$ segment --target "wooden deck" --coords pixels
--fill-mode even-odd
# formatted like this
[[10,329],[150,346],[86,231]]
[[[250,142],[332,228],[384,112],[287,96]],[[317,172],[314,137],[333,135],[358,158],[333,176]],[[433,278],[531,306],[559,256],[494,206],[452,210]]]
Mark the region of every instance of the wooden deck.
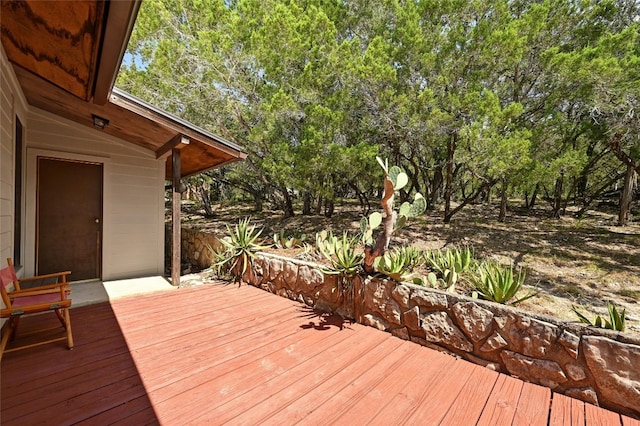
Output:
[[[374,329],[316,313],[305,306],[249,286],[213,284],[77,308],[71,311],[76,349],[69,351],[60,343],[5,354],[1,368],[1,420],[2,425],[62,424],[155,424],[174,425],[193,424],[281,425],[298,424],[463,425],[472,424],[495,425],[640,425],[639,421],[581,402],[400,339]],[[44,324],[57,325],[54,315],[26,317],[21,325],[22,334]]]

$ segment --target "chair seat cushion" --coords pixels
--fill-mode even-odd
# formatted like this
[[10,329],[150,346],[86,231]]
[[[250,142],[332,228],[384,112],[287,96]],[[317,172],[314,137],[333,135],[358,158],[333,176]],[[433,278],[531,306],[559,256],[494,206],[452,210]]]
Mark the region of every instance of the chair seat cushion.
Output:
[[42,304],[48,303],[61,302],[60,292],[55,292],[57,293],[52,293],[21,297],[15,298],[12,302],[12,307],[18,307],[31,305]]

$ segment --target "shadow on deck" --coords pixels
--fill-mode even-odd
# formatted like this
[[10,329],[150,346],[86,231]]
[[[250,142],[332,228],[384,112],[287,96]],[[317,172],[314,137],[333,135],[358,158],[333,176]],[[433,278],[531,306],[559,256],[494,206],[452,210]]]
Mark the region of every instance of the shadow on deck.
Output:
[[[6,354],[1,365],[1,415],[2,425],[47,423],[60,424],[226,424],[371,424],[526,425],[573,424],[640,425],[640,422],[516,379],[394,337],[389,334],[310,310],[305,306],[249,286],[215,284],[120,299],[72,309],[75,349],[69,352],[62,342]],[[31,330],[59,325],[52,314],[24,318],[16,343],[25,343]]]

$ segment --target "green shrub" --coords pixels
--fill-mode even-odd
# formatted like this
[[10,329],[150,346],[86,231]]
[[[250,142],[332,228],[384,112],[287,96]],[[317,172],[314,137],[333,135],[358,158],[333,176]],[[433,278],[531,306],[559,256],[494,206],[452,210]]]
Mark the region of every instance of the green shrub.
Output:
[[514,305],[522,302],[536,295],[538,292],[531,292],[520,298],[514,299],[524,283],[526,278],[525,272],[520,267],[514,276],[513,264],[506,268],[496,262],[488,261],[481,264],[478,268],[477,273],[472,280],[472,284],[474,288],[473,296],[503,304],[509,303]]
[[573,306],[572,309],[581,322],[595,327],[604,328],[619,331],[624,331],[626,326],[626,309],[623,309],[622,312],[618,312],[617,307],[608,301],[607,304],[609,319],[603,319],[600,315],[596,315],[593,321],[589,320],[586,316],[579,312],[576,306]]

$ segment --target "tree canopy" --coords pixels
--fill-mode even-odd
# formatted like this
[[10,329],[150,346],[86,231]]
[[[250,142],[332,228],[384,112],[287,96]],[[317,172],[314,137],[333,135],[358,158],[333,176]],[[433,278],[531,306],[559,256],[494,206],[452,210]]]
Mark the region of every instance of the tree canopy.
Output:
[[410,183],[401,195],[406,199],[414,192],[424,193],[430,207],[443,204],[445,222],[466,205],[497,191],[502,199],[502,220],[509,195],[521,196],[531,208],[539,196],[549,203],[550,212],[558,216],[570,200],[585,210],[606,191],[618,187],[633,187],[640,164],[639,104],[640,100],[640,3],[633,0],[482,0],[354,0],[144,0],[117,83],[123,89],[243,146],[249,154],[245,162],[194,177],[191,183],[206,201],[248,196],[259,210],[267,202],[293,216],[298,200],[304,213],[321,212],[332,215],[334,203],[344,197],[358,198],[366,211],[370,199],[378,198],[382,176],[374,158],[379,155],[404,168]]

